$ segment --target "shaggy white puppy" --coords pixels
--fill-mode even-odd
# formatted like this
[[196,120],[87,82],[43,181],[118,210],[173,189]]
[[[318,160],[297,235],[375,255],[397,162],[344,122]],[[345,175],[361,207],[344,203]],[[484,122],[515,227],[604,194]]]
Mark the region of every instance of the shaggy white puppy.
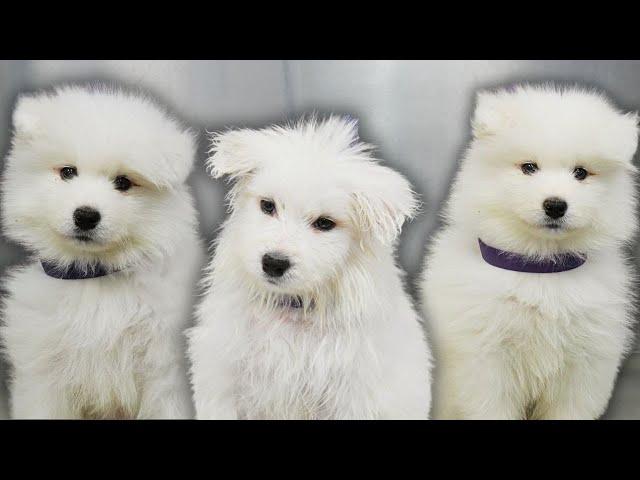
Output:
[[2,338],[12,369],[11,396],[12,416],[19,418],[184,418],[193,416],[184,353],[183,331],[188,325],[193,293],[203,252],[196,231],[196,214],[188,187],[184,183],[193,164],[195,138],[150,100],[117,91],[62,88],[52,93],[20,97],[13,116],[14,136],[2,184],[3,227],[5,234],[35,254],[30,264],[11,270],[4,282],[8,295],[4,300]]
[[456,178],[446,210],[446,225],[434,240],[427,258],[422,289],[437,361],[434,389],[434,415],[439,418],[548,419],[594,419],[604,412],[622,359],[631,342],[632,271],[623,249],[636,230],[635,196],[632,159],[637,146],[637,116],[621,114],[602,95],[581,90],[527,86],[479,95],[473,122],[473,139]]
[[430,405],[430,356],[419,319],[403,286],[401,270],[394,264],[393,247],[404,220],[415,212],[416,200],[408,182],[400,174],[373,161],[368,146],[358,141],[355,122],[334,117],[319,123],[313,120],[288,127],[232,131],[214,136],[209,165],[215,178],[227,175],[235,183],[229,195],[231,214],[220,234],[206,280],[207,292],[197,311],[197,326],[190,331],[190,352],[197,418],[206,419],[324,419],[427,418]]

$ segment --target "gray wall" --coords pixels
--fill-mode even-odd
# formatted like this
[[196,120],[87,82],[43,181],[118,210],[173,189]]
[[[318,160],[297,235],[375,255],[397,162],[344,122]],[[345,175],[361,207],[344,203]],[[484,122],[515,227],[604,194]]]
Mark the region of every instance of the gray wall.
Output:
[[[0,149],[6,152],[11,108],[17,94],[67,82],[112,81],[149,91],[160,98],[186,122],[201,129],[215,130],[230,126],[259,126],[292,118],[311,111],[322,113],[347,113],[360,119],[360,133],[363,140],[378,145],[380,157],[408,176],[424,200],[423,214],[404,229],[399,259],[413,280],[420,267],[426,238],[436,226],[438,210],[446,194],[459,156],[469,138],[469,118],[475,90],[522,81],[550,81],[585,84],[606,90],[621,107],[640,110],[640,62],[628,61],[79,61],[0,61]],[[201,138],[199,163],[191,179],[198,200],[203,235],[209,240],[224,216],[224,185],[207,177],[202,166],[207,143]],[[640,357],[634,355],[625,365],[607,416],[611,418],[640,418]],[[19,261],[23,255],[19,248],[0,242],[0,269]],[[4,396],[0,392],[0,419],[3,414]]]

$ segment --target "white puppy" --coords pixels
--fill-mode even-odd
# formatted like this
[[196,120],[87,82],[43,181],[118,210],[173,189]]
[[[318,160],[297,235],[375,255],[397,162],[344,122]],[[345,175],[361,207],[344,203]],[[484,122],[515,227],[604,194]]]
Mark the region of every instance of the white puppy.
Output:
[[209,165],[215,178],[227,175],[235,183],[229,195],[232,212],[220,235],[206,281],[208,289],[197,313],[197,326],[190,331],[190,351],[197,418],[302,419],[427,418],[430,405],[430,356],[421,325],[402,283],[402,273],[395,263],[392,249],[405,219],[414,213],[417,202],[408,182],[398,173],[373,161],[368,146],[358,142],[355,122],[333,117],[319,123],[313,120],[289,127],[234,131],[214,136]]
[[433,414],[439,418],[541,419],[595,419],[605,411],[621,361],[631,342],[631,268],[623,249],[636,229],[635,197],[632,160],[637,144],[637,118],[620,113],[600,94],[575,89],[528,86],[479,95],[473,123],[473,138],[454,184],[445,215],[446,225],[430,247],[422,288],[437,361]]
[[188,187],[184,183],[193,164],[194,137],[150,100],[116,91],[63,88],[48,94],[21,97],[13,114],[14,136],[3,179],[3,225],[5,234],[35,254],[29,265],[12,269],[4,283],[9,295],[4,300],[2,338],[12,369],[11,396],[12,416],[19,418],[184,418],[193,416],[184,355],[183,330],[188,327],[194,287],[199,272],[202,252],[197,233],[196,214]]

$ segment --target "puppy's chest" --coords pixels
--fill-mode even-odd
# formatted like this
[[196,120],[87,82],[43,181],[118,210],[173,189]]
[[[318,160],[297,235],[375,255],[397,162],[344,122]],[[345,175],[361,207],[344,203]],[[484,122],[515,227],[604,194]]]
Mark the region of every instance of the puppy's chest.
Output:
[[493,290],[484,297],[476,296],[476,307],[470,311],[476,314],[469,319],[475,333],[487,348],[498,348],[514,362],[522,358],[528,365],[535,364],[540,372],[553,372],[566,361],[588,354],[602,354],[619,349],[621,339],[626,333],[627,324],[625,291],[617,279],[606,280],[585,271],[565,274],[522,275],[507,282],[502,279],[489,285]]
[[238,377],[236,393],[238,399],[240,415],[245,418],[263,418],[316,419],[331,418],[335,416],[336,404],[341,394],[341,390],[348,386],[350,378],[354,376],[354,363],[348,360],[354,356],[354,347],[345,345],[339,337],[330,335],[320,336],[306,332],[302,328],[294,327],[277,329],[268,333],[262,330],[252,331],[244,354],[238,365]]
[[42,371],[62,389],[78,415],[85,418],[130,418],[136,415],[146,342],[153,333],[151,320],[153,316],[153,307],[133,285],[105,284],[82,284],[83,281],[66,281],[55,288],[58,300],[49,304],[47,309],[39,308],[32,319],[31,337],[26,339],[35,358],[40,358]]

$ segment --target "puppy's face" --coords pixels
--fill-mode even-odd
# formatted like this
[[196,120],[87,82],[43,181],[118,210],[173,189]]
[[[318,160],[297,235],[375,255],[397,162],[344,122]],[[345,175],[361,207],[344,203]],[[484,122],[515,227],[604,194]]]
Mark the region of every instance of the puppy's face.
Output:
[[337,275],[349,260],[350,252],[357,248],[358,233],[351,210],[352,201],[348,192],[333,184],[325,173],[309,171],[293,171],[276,163],[273,167],[250,178],[238,201],[235,221],[238,233],[236,251],[247,271],[265,287],[285,292],[304,291],[318,287]]
[[617,230],[616,223],[623,220],[630,211],[633,189],[627,170],[620,165],[600,158],[588,158],[570,154],[560,157],[552,153],[515,145],[511,147],[503,145],[483,153],[491,156],[490,160],[480,165],[474,175],[484,179],[483,191],[477,192],[488,214],[498,220],[507,228],[521,231],[535,238],[554,240],[586,235],[593,231],[604,229]]
[[286,128],[276,127],[258,131],[241,130],[215,136],[209,165],[215,177],[227,175],[236,181],[230,194],[233,213],[227,227],[234,255],[256,285],[272,292],[312,296],[328,285],[340,283],[341,276],[354,270],[363,255],[375,256],[382,249],[390,250],[406,217],[412,214],[416,206],[416,200],[408,182],[399,174],[374,162],[368,154],[368,147],[358,142],[355,123],[334,117],[320,123],[309,122]]
[[30,98],[20,104],[14,114],[15,135],[3,179],[3,225],[7,234],[44,258],[62,263],[101,263],[123,268],[137,261],[157,256],[173,249],[171,231],[184,222],[190,223],[194,220],[191,203],[183,189],[175,186],[170,168],[160,163],[165,158],[184,164],[182,175],[186,175],[192,159],[192,138],[180,131],[154,107],[140,100],[115,94],[90,93],[85,91],[63,91],[52,97]]
[[39,151],[35,149],[28,153],[39,160],[30,164],[28,168],[15,168],[8,171],[5,177],[4,188],[10,226],[25,242],[39,251],[53,249],[64,255],[79,257],[95,254],[109,255],[127,248],[134,248],[143,241],[145,225],[151,225],[150,216],[154,216],[154,203],[161,200],[162,194],[141,176],[123,166],[112,165],[108,163],[84,162],[68,151]]
[[463,177],[465,191],[459,194],[468,199],[467,208],[480,213],[482,229],[500,233],[504,239],[528,238],[532,241],[555,242],[587,247],[600,242],[606,237],[622,239],[628,236],[634,225],[634,193],[631,160],[635,148],[637,133],[634,118],[619,114],[598,98],[542,93],[531,96],[514,94],[505,98],[484,100],[490,105],[480,105],[476,115],[475,138],[470,150]]

